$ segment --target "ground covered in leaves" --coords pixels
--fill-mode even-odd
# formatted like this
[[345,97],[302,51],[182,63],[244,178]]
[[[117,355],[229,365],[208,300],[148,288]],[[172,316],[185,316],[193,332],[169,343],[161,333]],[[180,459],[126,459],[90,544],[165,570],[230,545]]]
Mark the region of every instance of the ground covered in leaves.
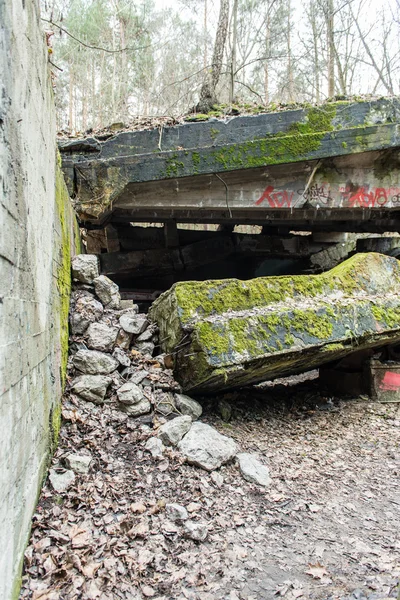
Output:
[[[272,485],[265,489],[243,480],[235,463],[222,467],[215,475],[186,464],[175,449],[167,449],[161,459],[153,459],[143,446],[158,426],[157,417],[135,419],[117,410],[113,403],[98,407],[70,395],[64,401],[60,444],[51,464],[62,469],[64,457],[71,451],[92,455],[90,473],[76,476],[75,482],[65,493],[56,493],[46,480],[33,521],[31,539],[26,552],[21,599],[46,600],[136,600],[147,598],[162,600],[246,600],[283,598],[326,599],[371,599],[397,598],[400,573],[399,511],[400,507],[400,405],[322,398],[314,381],[293,385],[247,390],[204,402],[203,420],[236,440],[242,451],[257,453],[270,470]],[[185,506],[192,519],[208,523],[208,540],[199,543],[185,537],[180,525],[167,519],[164,506],[171,501]]]

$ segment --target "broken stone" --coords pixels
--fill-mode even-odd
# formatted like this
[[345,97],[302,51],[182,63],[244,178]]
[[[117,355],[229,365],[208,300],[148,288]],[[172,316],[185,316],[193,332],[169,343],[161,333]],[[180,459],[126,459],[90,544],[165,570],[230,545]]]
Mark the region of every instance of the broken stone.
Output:
[[[355,255],[330,271],[317,275],[299,275],[280,277],[264,277],[246,281],[231,279],[220,281],[196,281],[178,282],[154,302],[149,313],[151,319],[158,324],[163,352],[175,355],[175,375],[185,391],[193,390],[205,392],[238,387],[311,369],[346,356],[354,351],[374,347],[378,344],[398,343],[400,338],[400,262],[395,258],[374,253]],[[179,346],[181,339],[186,341]]]
[[87,474],[89,470],[92,460],[91,456],[70,453],[65,457],[65,461],[68,467],[77,473],[83,474]]
[[55,469],[50,469],[49,474],[49,479],[52,486],[55,491],[61,493],[65,491],[74,483],[75,479],[75,473],[71,470],[64,470],[60,472]]
[[167,503],[165,509],[167,518],[173,521],[177,521],[179,522],[188,519],[188,514],[186,508],[178,504],[172,503]]
[[237,458],[242,476],[248,481],[266,487],[271,484],[269,469],[261,463],[255,455],[247,453],[237,453]]
[[137,337],[136,342],[139,343],[144,342],[148,342],[152,340],[152,339],[155,335],[154,331],[150,328],[149,328],[146,330],[141,334]]
[[190,417],[185,415],[176,418],[166,423],[159,428],[158,435],[164,444],[170,446],[174,446],[178,444],[183,437],[190,429],[192,425],[192,421]]
[[210,476],[214,484],[219,488],[221,487],[224,481],[223,475],[216,471],[213,471]]
[[209,471],[219,468],[223,464],[233,459],[237,452],[237,447],[234,441],[230,438],[221,434],[211,426],[200,422],[194,422],[190,430],[183,438],[178,445],[179,449],[186,458],[188,462]]
[[116,370],[119,364],[117,360],[109,355],[99,351],[85,349],[87,350],[79,350],[73,357],[72,361],[75,368],[85,374],[90,374],[94,375],[96,374],[107,375]]
[[163,452],[164,446],[162,442],[159,438],[155,437],[150,437],[147,441],[145,445],[145,449],[150,452],[153,458],[162,458],[163,456]]
[[92,323],[89,327],[87,331],[88,339],[88,345],[90,348],[102,351],[108,351],[112,350],[114,344],[117,336],[118,330],[103,323]]
[[136,347],[143,355],[152,357],[153,351],[154,353],[155,344],[151,342],[142,342],[140,343],[135,343]]
[[133,312],[122,314],[119,320],[120,325],[125,332],[135,335],[141,334],[147,327],[149,323],[145,315],[137,315]]
[[155,394],[155,403],[157,412],[166,416],[167,416],[177,411],[176,410],[174,399],[174,395],[172,393],[156,391]]
[[83,295],[77,299],[72,313],[70,317],[71,331],[72,335],[80,335],[84,333],[90,324],[98,321],[101,317],[104,311],[102,304],[95,299],[92,295]]
[[126,333],[123,329],[119,329],[116,341],[115,340],[115,345],[123,349],[128,350],[130,346],[132,340],[133,334]]
[[187,537],[195,541],[202,542],[206,540],[208,533],[208,528],[206,524],[200,522],[196,522],[188,520],[184,521],[184,529],[186,537]]
[[110,279],[103,275],[101,275],[93,281],[95,288],[96,293],[99,298],[105,307],[112,309],[119,309],[121,299],[120,298],[119,287]]
[[72,258],[72,277],[77,280],[83,283],[91,284],[99,275],[99,266],[97,256],[93,255],[84,254],[80,254]]
[[117,395],[119,402],[119,408],[131,416],[135,417],[146,414],[151,410],[151,402],[145,397],[142,388],[131,382],[127,382],[117,390]]
[[193,421],[198,419],[202,413],[202,406],[195,400],[186,395],[180,394],[175,394],[175,404],[178,409],[182,414],[187,415],[191,417]]
[[81,397],[96,404],[103,404],[107,389],[113,379],[102,375],[82,375],[73,380],[71,388],[74,392]]
[[131,374],[129,378],[131,382],[137,384],[137,385],[144,381],[148,376],[149,374],[146,370],[142,369],[141,370],[137,370]]
[[123,385],[117,390],[117,394],[119,402],[128,405],[136,404],[142,400],[144,396],[143,391],[140,387],[135,384],[131,382],[128,382]]
[[120,309],[124,309],[122,310],[128,309],[133,311],[137,313],[139,312],[139,308],[137,304],[136,305],[132,299],[121,299],[120,304]]
[[120,365],[127,367],[129,367],[131,363],[129,356],[120,348],[115,348],[113,352],[113,357],[117,360]]

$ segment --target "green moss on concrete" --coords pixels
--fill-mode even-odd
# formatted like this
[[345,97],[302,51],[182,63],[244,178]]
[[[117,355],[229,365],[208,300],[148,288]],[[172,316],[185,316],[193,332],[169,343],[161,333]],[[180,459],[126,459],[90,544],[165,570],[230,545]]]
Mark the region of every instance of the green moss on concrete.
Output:
[[165,177],[170,178],[177,177],[184,170],[185,166],[184,162],[177,160],[179,154],[175,153],[169,158],[165,159]]
[[391,308],[373,305],[371,310],[374,317],[378,322],[383,323],[389,328],[393,328],[400,325],[400,308]]

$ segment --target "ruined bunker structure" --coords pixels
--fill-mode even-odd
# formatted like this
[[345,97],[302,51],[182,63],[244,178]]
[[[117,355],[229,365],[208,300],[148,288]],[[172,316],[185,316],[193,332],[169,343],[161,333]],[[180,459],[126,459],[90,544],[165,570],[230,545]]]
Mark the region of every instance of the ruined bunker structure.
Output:
[[332,270],[320,275],[310,275],[260,278],[248,281],[229,280],[177,283],[155,301],[149,314],[159,327],[163,350],[174,356],[176,377],[187,392],[210,392],[237,387],[312,369],[358,350],[373,348],[400,341],[400,262],[394,258],[374,253],[358,254]]
[[[89,252],[99,254],[103,273],[110,275],[125,290],[165,290],[178,280],[234,277],[244,279],[263,275],[308,271],[317,272],[334,266],[355,250],[355,234],[398,232],[400,208],[399,159],[400,99],[388,98],[369,101],[338,101],[319,106],[248,116],[240,116],[137,131],[126,131],[105,136],[59,141],[64,173],[82,225],[87,228],[87,247]],[[218,224],[218,231],[185,230],[179,224]],[[237,232],[235,225],[258,225],[261,232]],[[140,227],[141,223],[159,224],[163,227]]]

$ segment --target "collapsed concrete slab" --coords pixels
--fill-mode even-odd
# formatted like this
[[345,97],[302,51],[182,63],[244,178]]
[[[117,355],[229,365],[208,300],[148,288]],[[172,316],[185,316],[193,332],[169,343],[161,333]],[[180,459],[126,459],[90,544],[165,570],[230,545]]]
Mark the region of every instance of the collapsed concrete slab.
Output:
[[400,341],[400,264],[397,259],[375,253],[356,255],[325,274],[259,278],[247,281],[233,279],[198,282],[194,281],[177,283],[155,301],[150,310],[150,318],[159,324],[162,350],[173,355],[175,374],[184,390],[204,392],[237,387],[311,369],[360,349],[377,347]]

